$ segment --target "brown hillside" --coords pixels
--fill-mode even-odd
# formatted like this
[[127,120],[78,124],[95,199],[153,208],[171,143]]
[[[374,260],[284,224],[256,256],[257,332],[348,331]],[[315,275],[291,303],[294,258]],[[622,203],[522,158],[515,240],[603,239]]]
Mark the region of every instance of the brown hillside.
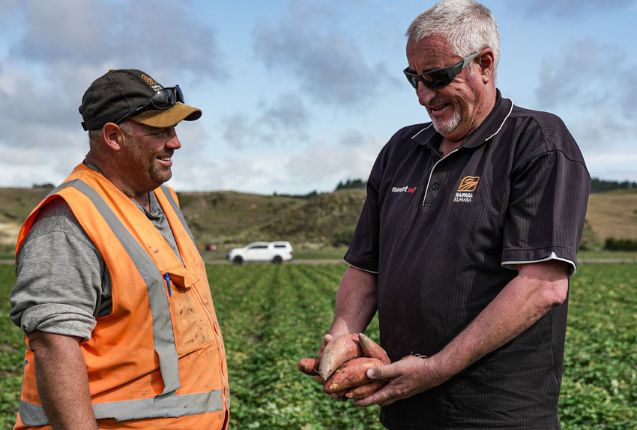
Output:
[[4,251],[6,247],[11,247],[15,244],[20,226],[25,219],[37,203],[41,200],[51,191],[52,187],[35,187],[33,188],[0,188],[0,251]]
[[637,191],[609,191],[611,192],[591,194],[586,217],[595,235],[598,242],[604,242],[604,240],[611,237],[619,239],[630,239],[637,240]]
[[[222,244],[235,244],[261,240],[288,240],[296,244],[342,244],[350,237],[364,201],[365,190],[343,190],[337,192],[320,194],[311,198],[301,198],[252,194],[227,191],[221,192],[183,192],[179,194],[183,211],[199,244],[213,243]],[[590,195],[585,232],[585,242],[589,247],[601,244],[609,237],[637,240],[637,191],[614,191]],[[0,188],[0,244],[13,244],[19,226],[31,210],[52,189],[45,187],[29,188]]]
[[182,210],[187,221],[198,243],[232,243],[237,242],[244,232],[248,229],[263,225],[278,217],[284,212],[303,203],[302,199],[278,196],[272,196],[225,191],[223,192],[188,192],[178,193]]
[[295,205],[290,205],[287,210],[283,211],[262,225],[248,229],[243,235],[246,239],[257,236],[270,240],[292,237],[298,242],[307,243],[321,243],[331,245],[339,245],[346,244],[351,236],[365,199],[365,190],[343,190],[331,193],[324,193]]

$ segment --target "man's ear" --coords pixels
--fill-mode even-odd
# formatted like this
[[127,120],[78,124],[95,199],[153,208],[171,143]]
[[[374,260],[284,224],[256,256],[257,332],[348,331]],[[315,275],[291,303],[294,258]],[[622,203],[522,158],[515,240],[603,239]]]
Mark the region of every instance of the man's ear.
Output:
[[482,50],[482,51],[478,58],[479,58],[480,71],[483,83],[487,83],[494,79],[495,75],[495,55],[494,51],[490,48],[486,48]]
[[102,134],[103,140],[110,149],[114,151],[119,151],[123,143],[123,130],[116,124],[111,122],[107,122],[102,128]]

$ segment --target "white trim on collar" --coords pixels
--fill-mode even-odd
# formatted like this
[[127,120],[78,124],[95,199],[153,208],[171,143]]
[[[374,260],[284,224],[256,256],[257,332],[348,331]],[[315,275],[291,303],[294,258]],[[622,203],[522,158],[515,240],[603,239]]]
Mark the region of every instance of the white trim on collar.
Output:
[[430,128],[433,124],[434,123],[431,123],[419,131],[414,135],[410,138],[413,139],[419,135],[422,132]]
[[510,115],[512,111],[513,107],[513,103],[511,100],[511,106],[509,110],[509,111],[505,117],[497,130],[491,135],[484,140],[485,142],[490,139],[492,138],[500,132],[504,125],[504,124]]

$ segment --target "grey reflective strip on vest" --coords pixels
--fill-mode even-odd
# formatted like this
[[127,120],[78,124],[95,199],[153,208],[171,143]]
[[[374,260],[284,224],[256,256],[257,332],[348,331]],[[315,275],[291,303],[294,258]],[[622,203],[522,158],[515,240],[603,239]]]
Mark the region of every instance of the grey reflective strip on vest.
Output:
[[170,203],[174,211],[178,217],[181,223],[193,242],[194,244],[194,237],[177,203],[174,199],[169,189],[164,186],[160,187]]
[[169,308],[168,300],[164,291],[164,282],[161,274],[146,253],[100,196],[87,184],[79,179],[75,179],[59,186],[52,191],[49,196],[69,187],[73,187],[88,197],[100,213],[129,255],[146,284],[153,321],[153,333],[154,347],[160,361],[160,370],[164,384],[163,394],[173,392],[180,386],[178,364],[178,356],[175,348],[173,331]]
[[162,275],[145,251],[96,191],[83,181],[78,180],[71,185],[87,196],[98,210],[129,255],[144,280],[146,284],[153,321],[153,332],[154,348],[159,358],[161,375],[164,383],[163,395],[174,391],[181,386],[179,380],[178,357],[175,346],[173,331],[167,295],[166,296]]
[[[164,418],[176,417],[214,412],[223,410],[222,390],[214,390],[209,392],[183,395],[170,394],[144,399],[117,402],[97,403],[92,405],[96,419],[112,419],[116,421],[124,421],[137,419]],[[43,407],[20,400],[19,413],[23,423],[30,426],[41,426],[50,423]]]

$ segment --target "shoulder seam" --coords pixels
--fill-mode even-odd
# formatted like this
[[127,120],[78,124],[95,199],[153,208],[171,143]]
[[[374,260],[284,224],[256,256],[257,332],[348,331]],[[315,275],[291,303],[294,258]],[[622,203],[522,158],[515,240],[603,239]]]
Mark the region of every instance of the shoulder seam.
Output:
[[586,166],[584,162],[580,160],[573,159],[570,157],[563,151],[559,149],[549,149],[551,150],[546,149],[546,150],[540,153],[530,157],[527,159],[520,162],[523,165],[544,156],[547,156],[554,153],[558,153],[562,155],[566,160],[579,164],[586,168]]

